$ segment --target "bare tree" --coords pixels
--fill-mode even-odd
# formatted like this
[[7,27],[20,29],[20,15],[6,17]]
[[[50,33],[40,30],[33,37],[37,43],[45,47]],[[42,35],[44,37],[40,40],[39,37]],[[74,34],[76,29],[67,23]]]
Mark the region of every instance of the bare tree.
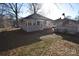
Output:
[[79,21],[79,17],[78,15],[74,18]]
[[3,19],[5,11],[4,10],[5,7],[4,7],[3,3],[0,3],[0,28],[1,28],[5,27],[3,25]]
[[[17,27],[18,25],[18,20],[19,14],[21,11],[21,9],[23,5],[23,3],[3,3],[1,4],[0,2],[0,6],[3,6],[1,7],[0,8],[1,13],[0,14],[4,15],[8,15],[15,18]],[[35,3],[30,3],[30,9],[29,10],[33,11],[34,13],[38,13],[37,12],[40,8],[41,4]]]
[[4,3],[5,7],[7,7],[6,12],[7,10],[7,12],[10,16],[14,16],[15,17],[17,26],[18,26],[18,13],[20,13],[20,10],[23,4],[24,3]]
[[3,6],[4,5],[0,4],[0,15],[3,15]]
[[38,12],[38,11],[41,7],[41,4],[39,3],[31,3],[31,5],[29,6],[31,6],[30,10],[33,11],[34,14]]
[[79,21],[79,10],[78,13],[75,17],[75,19]]

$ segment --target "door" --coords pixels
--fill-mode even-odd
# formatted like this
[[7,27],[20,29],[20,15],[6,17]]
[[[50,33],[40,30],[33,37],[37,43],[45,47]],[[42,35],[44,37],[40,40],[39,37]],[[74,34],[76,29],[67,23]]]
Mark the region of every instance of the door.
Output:
[[44,28],[44,21],[40,21],[40,30],[43,30]]

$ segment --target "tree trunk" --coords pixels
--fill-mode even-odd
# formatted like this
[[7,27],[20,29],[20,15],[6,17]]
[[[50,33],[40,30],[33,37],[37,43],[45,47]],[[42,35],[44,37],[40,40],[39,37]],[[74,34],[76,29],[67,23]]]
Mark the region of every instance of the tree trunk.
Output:
[[15,11],[16,17],[15,15],[16,19],[16,27],[18,27],[18,17],[17,6],[17,2],[15,5]]
[[36,13],[36,8],[34,3],[32,3],[33,8],[34,10],[33,9],[35,15]]

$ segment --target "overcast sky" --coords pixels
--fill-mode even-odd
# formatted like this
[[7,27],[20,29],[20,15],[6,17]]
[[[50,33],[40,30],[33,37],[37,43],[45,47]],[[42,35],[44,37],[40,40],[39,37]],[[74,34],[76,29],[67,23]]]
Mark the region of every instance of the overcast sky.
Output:
[[[66,16],[71,16],[71,18],[74,18],[77,14],[78,16],[79,4],[77,3],[42,3],[42,7],[41,8],[38,12],[40,14],[46,17],[50,18],[54,20],[60,17],[61,17],[62,13],[65,13]],[[23,12],[19,15],[22,17],[26,17],[29,13],[30,12],[32,11],[28,11],[28,12],[26,11],[30,9],[28,8],[30,8],[28,4],[24,4],[24,6],[23,6],[21,11]]]

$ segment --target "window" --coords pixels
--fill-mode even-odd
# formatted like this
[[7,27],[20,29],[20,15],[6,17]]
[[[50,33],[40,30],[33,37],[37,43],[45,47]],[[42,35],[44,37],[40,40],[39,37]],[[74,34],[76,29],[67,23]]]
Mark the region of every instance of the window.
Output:
[[33,25],[36,25],[36,22],[33,22]]
[[27,25],[27,20],[26,22],[26,27]]
[[33,24],[34,25],[36,25],[35,21]]
[[31,21],[29,21],[28,24],[30,27],[32,25]]
[[40,25],[40,21],[37,21],[37,25]]
[[21,19],[20,21],[22,24],[23,20],[23,19]]

